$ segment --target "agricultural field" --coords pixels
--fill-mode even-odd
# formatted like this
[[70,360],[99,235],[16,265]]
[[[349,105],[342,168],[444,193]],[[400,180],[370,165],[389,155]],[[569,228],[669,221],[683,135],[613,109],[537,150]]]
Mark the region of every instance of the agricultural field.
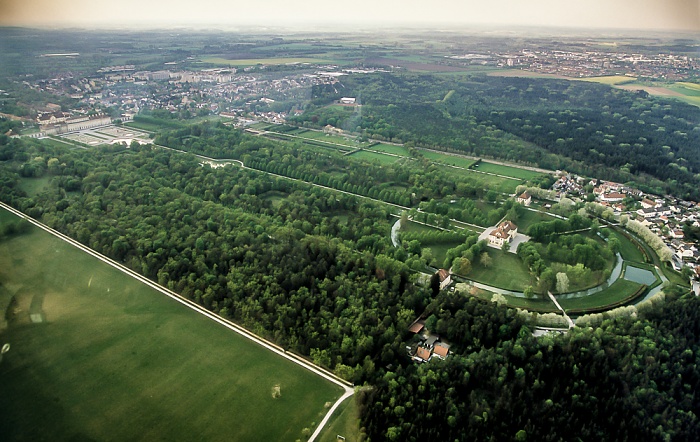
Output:
[[243,59],[229,59],[221,57],[204,57],[201,61],[205,63],[224,66],[235,66],[240,67],[260,65],[275,65],[296,64],[307,63],[311,64],[324,63],[330,63],[334,60],[326,59],[320,59],[304,57],[291,57],[269,58]]
[[527,180],[532,179],[542,174],[541,173],[525,169],[491,163],[483,161],[473,167],[473,170],[501,175],[519,179]]
[[687,96],[700,97],[700,84],[685,82],[677,82],[667,87],[669,89],[675,91]]
[[[3,412],[0,428],[3,440],[209,440],[246,441],[299,439],[321,420],[328,406],[342,394],[342,389],[203,316],[33,226],[29,232],[0,242],[0,282],[16,299],[8,311],[9,327],[1,332],[0,341],[12,344],[0,363],[0,408]],[[0,222],[12,220],[3,210]]]
[[610,76],[591,77],[585,78],[581,78],[580,81],[585,81],[599,83],[609,85],[618,85],[630,83],[634,82],[638,79],[636,77],[632,77],[621,75],[612,75]]

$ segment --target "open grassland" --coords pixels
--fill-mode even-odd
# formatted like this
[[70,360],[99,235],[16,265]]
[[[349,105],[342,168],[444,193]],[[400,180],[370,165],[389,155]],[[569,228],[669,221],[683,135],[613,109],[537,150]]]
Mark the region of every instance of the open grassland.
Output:
[[505,253],[500,250],[488,247],[487,252],[493,261],[493,264],[487,268],[478,264],[473,266],[472,270],[468,278],[481,283],[508,290],[518,291],[522,291],[529,285],[535,285],[526,267],[518,256],[512,253]]
[[408,149],[403,146],[383,143],[378,143],[380,144],[375,144],[367,147],[367,149],[403,156],[407,157],[410,156]]
[[339,408],[335,410],[333,415],[324,429],[319,435],[317,439],[320,442],[338,442],[338,436],[344,437],[346,442],[361,442],[359,409],[356,403],[355,397],[351,397],[341,404]]
[[631,83],[637,81],[636,77],[631,77],[619,75],[614,75],[610,76],[606,76],[592,77],[582,78],[579,80],[598,83],[609,85],[617,85]]
[[518,231],[521,233],[526,233],[528,228],[533,224],[545,221],[552,221],[556,219],[549,214],[527,210],[517,219],[516,223],[518,227]]
[[677,82],[672,85],[668,86],[669,89],[680,93],[687,96],[700,97],[700,84],[685,82]]
[[477,165],[474,166],[474,170],[506,176],[514,178],[528,180],[541,175],[541,173],[521,168],[502,165],[482,161]]
[[204,57],[201,62],[218,65],[229,66],[244,66],[267,65],[301,64],[302,63],[328,63],[333,62],[333,60],[327,59],[320,59],[304,57],[291,57],[269,58],[241,59],[229,59],[221,57]]
[[421,154],[427,159],[449,165],[461,167],[467,169],[472,166],[475,162],[475,160],[458,156],[450,155],[428,150],[421,150]]
[[523,183],[521,180],[519,180],[480,173],[470,170],[457,169],[447,166],[442,166],[441,168],[447,175],[458,176],[466,176],[477,182],[481,183],[484,187],[497,192],[512,194],[514,193],[517,186]]
[[[3,440],[295,440],[302,437],[302,429],[320,421],[326,410],[323,404],[336,400],[342,393],[341,389],[161,294],[52,236],[33,227],[29,233],[5,239],[0,245],[0,282],[15,296],[16,302],[10,309],[9,328],[1,332],[0,340],[12,345],[0,364],[0,407],[3,411],[0,428]],[[276,385],[280,386],[281,397],[275,399],[272,394]],[[2,215],[0,222],[8,222],[7,214]]]

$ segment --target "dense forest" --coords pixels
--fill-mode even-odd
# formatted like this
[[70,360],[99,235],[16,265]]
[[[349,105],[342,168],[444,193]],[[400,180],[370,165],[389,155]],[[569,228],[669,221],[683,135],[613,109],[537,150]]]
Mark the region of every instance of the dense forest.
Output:
[[[503,305],[452,292],[437,292],[419,284],[410,268],[422,259],[419,248],[392,247],[389,235],[392,218],[384,205],[348,194],[233,165],[217,168],[204,167],[195,156],[153,147],[103,147],[87,150],[53,147],[38,141],[0,138],[0,199],[191,299],[362,385],[357,394],[363,431],[369,440],[697,440],[700,435],[698,398],[698,297],[682,297],[639,309],[637,317],[607,318],[595,328],[578,328],[566,334],[533,338],[531,318]],[[219,147],[219,156],[239,158],[247,164],[270,165],[277,171],[313,182],[330,160],[294,146],[256,139],[216,126],[204,126],[162,136],[161,141],[202,151]],[[593,260],[604,250],[587,238],[559,233],[591,225],[587,219],[573,217],[565,223],[534,224],[531,233],[542,238],[545,255],[550,244],[559,242],[572,253],[556,259]],[[406,327],[421,314],[433,330],[452,344],[449,358],[416,365],[405,352],[413,338]],[[435,234],[437,240],[465,240],[459,252],[476,256],[483,250],[474,235]],[[342,163],[351,185],[360,188],[371,164]],[[41,176],[50,178],[45,190],[30,196],[23,192],[21,182]],[[414,186],[425,194],[444,195],[441,185],[415,182]],[[398,169],[384,168],[386,182],[393,182]]]
[[[478,75],[463,77],[403,74],[348,75],[342,79],[342,85],[321,85],[314,88],[312,104],[305,114],[289,119],[297,124],[320,127],[329,124],[373,138],[391,140],[532,164],[551,169],[565,169],[587,175],[624,182],[634,181],[659,193],[673,191],[680,196],[698,199],[700,160],[695,150],[700,140],[700,110],[691,105],[654,98],[643,92],[634,93],[588,82],[527,78],[507,78]],[[361,109],[325,106],[343,96],[355,96],[363,103]]]

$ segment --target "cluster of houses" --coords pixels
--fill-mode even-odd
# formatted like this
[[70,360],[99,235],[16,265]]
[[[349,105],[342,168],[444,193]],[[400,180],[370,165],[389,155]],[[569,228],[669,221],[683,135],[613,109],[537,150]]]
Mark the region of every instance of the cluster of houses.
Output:
[[443,360],[447,358],[449,353],[449,344],[440,341],[439,335],[431,334],[425,327],[425,322],[421,320],[416,320],[408,329],[418,337],[417,342],[410,346],[406,347],[409,356],[415,361],[419,363],[427,362],[435,358]]
[[[583,194],[582,184],[589,184],[593,186],[593,193],[600,204],[610,208],[617,215],[628,214],[631,219],[635,219],[647,227],[653,232],[663,239],[674,253],[672,264],[676,270],[680,270],[683,266],[687,265],[694,269],[697,276],[700,277],[700,251],[695,243],[684,239],[683,227],[686,223],[700,228],[700,205],[693,202],[679,200],[670,196],[663,197],[647,194],[641,191],[622,184],[609,181],[588,180],[571,174],[562,173],[552,189],[557,191],[558,197],[569,196],[575,199]],[[519,203],[523,195],[517,199]]]

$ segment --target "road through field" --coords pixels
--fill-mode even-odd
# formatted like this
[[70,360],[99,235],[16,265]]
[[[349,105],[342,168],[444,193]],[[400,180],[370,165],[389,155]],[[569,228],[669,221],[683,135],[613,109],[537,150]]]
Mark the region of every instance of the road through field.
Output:
[[242,327],[207,310],[195,303],[137,273],[123,265],[101,254],[23,213],[0,201],[0,207],[29,222],[35,226],[73,246],[139,281],[157,291],[169,297],[200,314],[249,339],[269,350],[285,358],[342,388],[344,393],[329,410],[309,441],[314,440],[337,407],[346,399],[354,394],[353,385],[325,369],[305,360],[300,357],[265,339],[256,335]]

